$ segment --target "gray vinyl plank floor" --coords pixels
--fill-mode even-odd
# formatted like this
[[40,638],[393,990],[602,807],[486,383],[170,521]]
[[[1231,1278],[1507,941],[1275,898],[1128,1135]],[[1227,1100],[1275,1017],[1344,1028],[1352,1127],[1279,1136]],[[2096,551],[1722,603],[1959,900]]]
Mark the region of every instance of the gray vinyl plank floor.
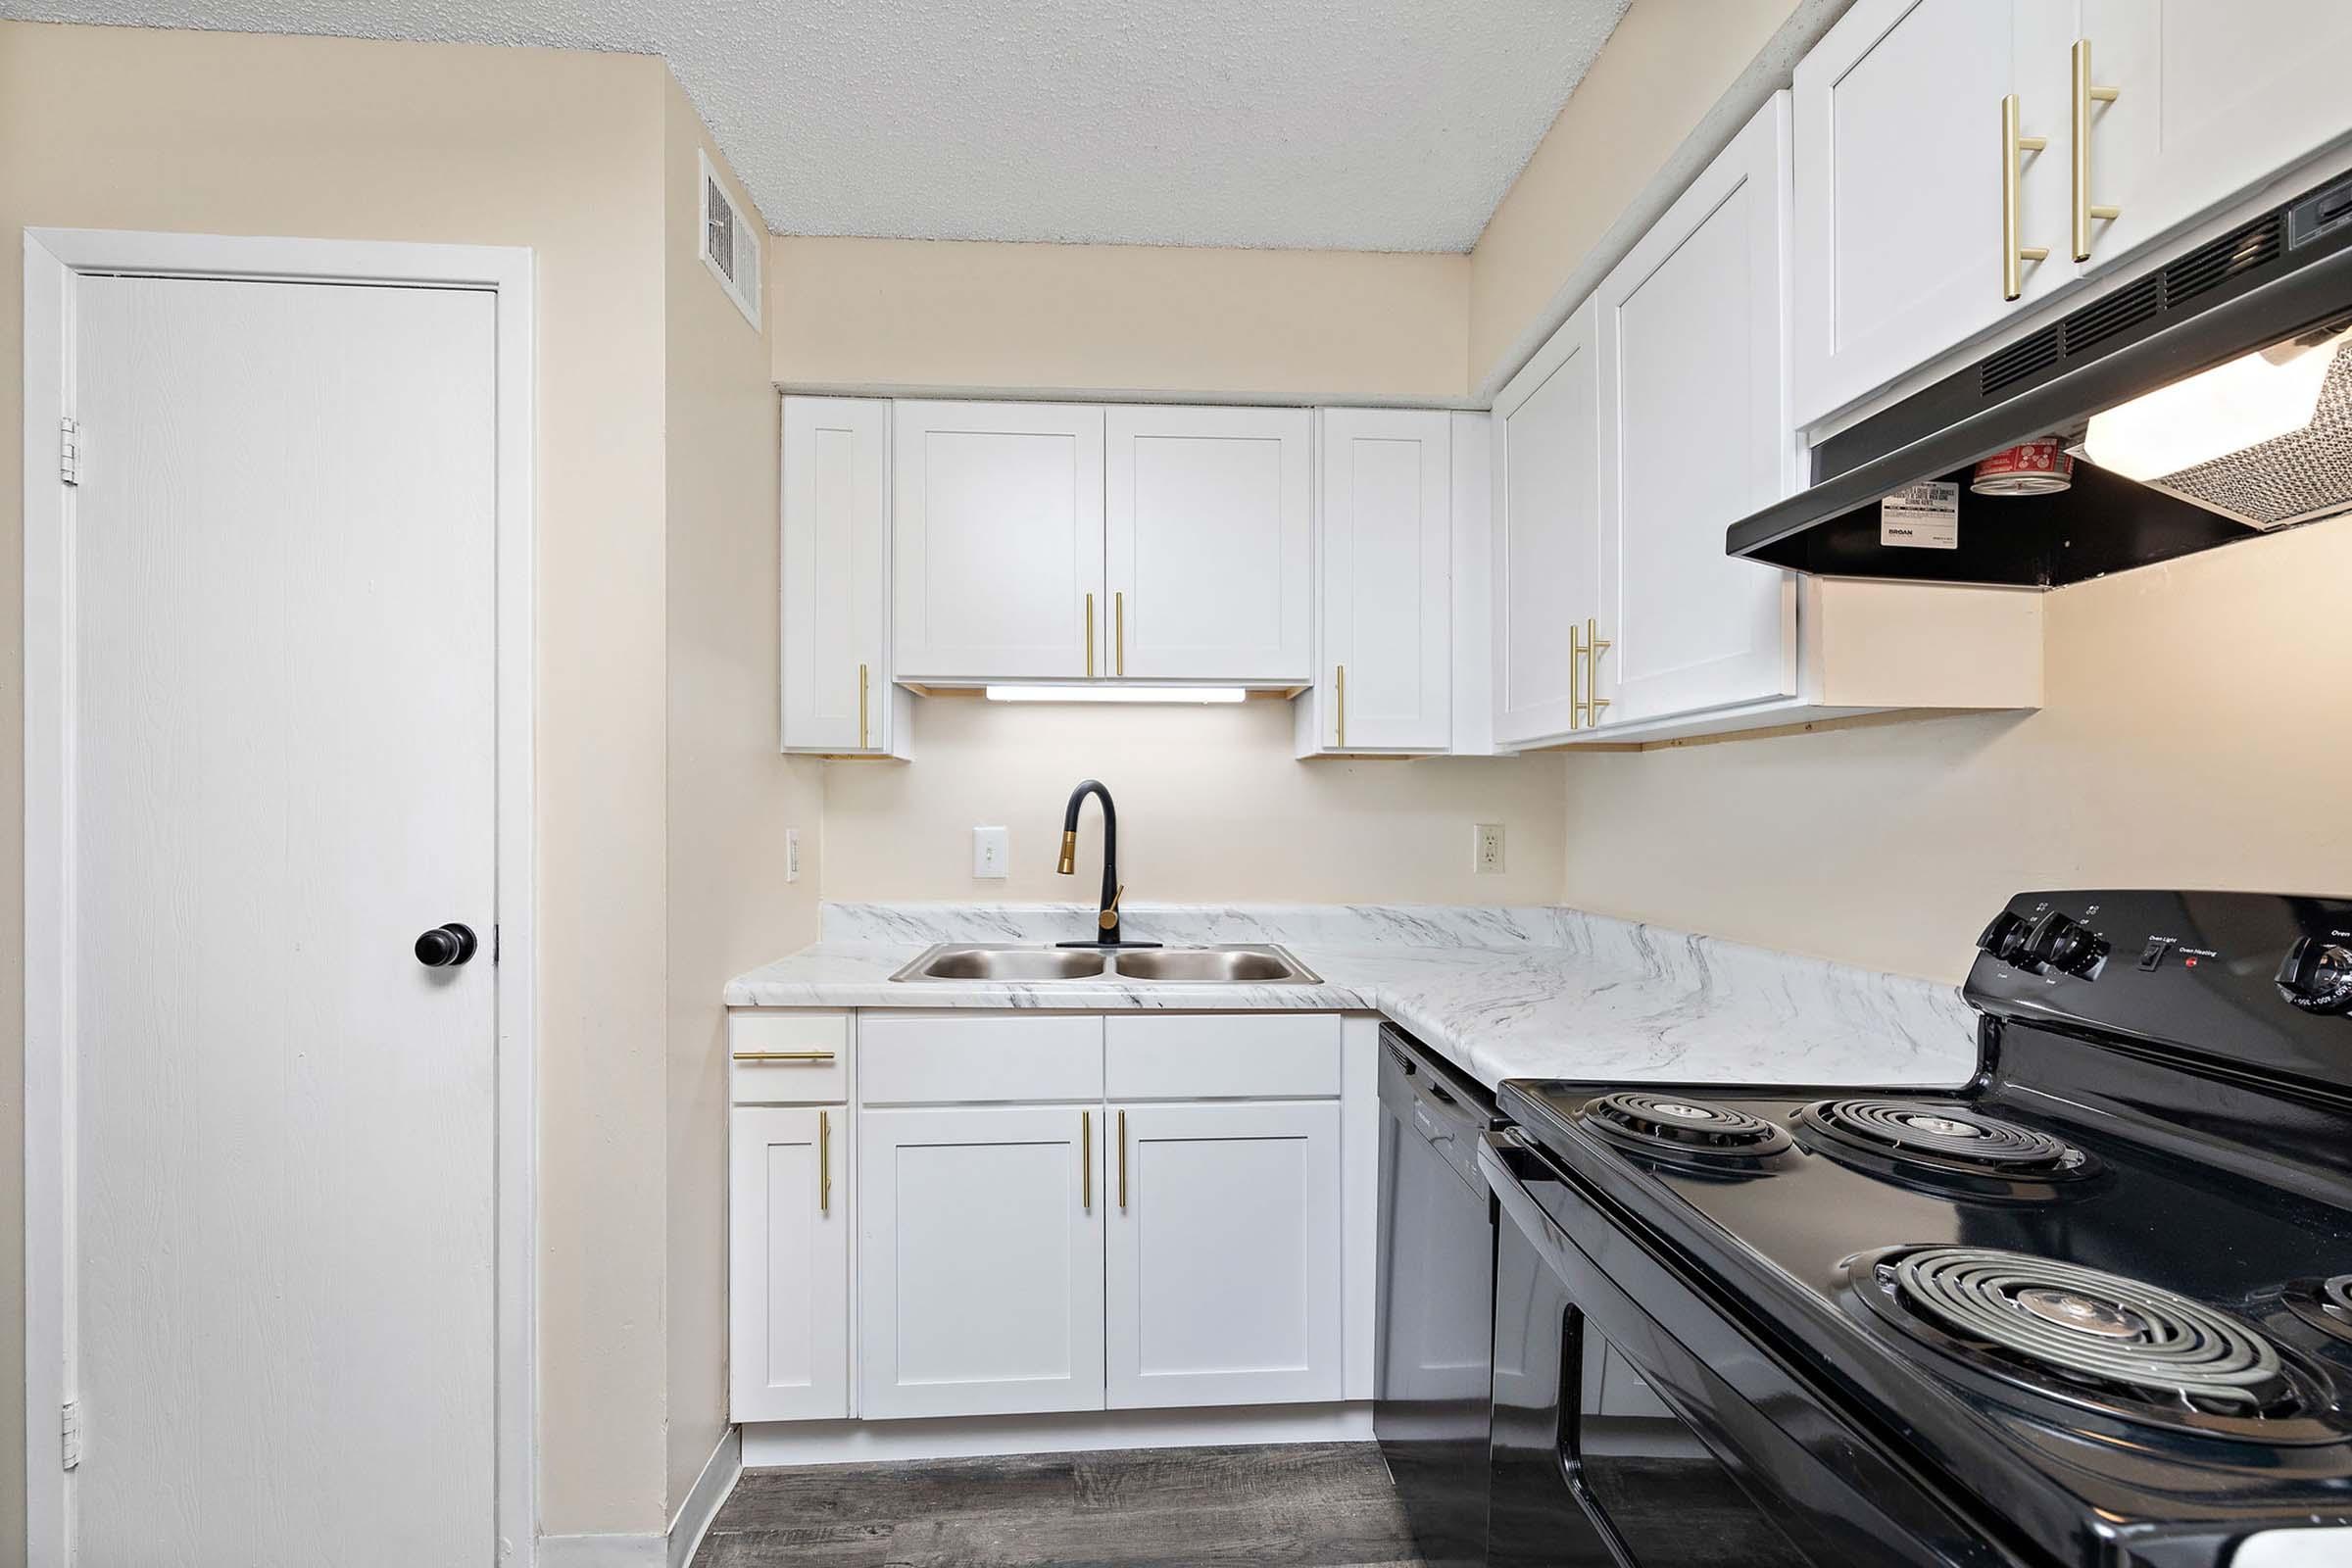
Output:
[[1306,1445],[1114,1450],[1004,1457],[747,1470],[702,1544],[693,1568],[1011,1568],[1016,1565],[1185,1568],[1245,1564],[1297,1568],[1421,1568],[1378,1447],[1370,1443]]

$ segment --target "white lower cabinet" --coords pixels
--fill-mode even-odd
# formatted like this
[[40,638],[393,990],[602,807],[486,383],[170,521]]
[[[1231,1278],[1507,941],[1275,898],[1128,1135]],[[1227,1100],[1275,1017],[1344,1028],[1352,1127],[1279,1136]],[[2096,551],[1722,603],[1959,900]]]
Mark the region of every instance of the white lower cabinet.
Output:
[[1113,1107],[1113,1191],[1107,1230],[1107,1404],[1114,1409],[1339,1399],[1343,1383],[1340,1109],[1337,1101],[1313,1102],[1157,1103]]
[[852,1119],[845,1106],[739,1105],[732,1113],[731,1186],[730,1414],[738,1422],[847,1417],[850,1413],[850,1238],[854,1157]]
[[988,1105],[873,1109],[860,1111],[859,1276],[860,1415],[872,1417],[951,1416],[1103,1408],[1103,1299],[1100,1107]]

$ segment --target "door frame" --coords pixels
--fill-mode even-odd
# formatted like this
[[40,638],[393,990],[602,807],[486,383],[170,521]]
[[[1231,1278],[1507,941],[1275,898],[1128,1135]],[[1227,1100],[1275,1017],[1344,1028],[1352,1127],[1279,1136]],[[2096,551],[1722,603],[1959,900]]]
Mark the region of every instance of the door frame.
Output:
[[74,407],[73,337],[78,277],[115,274],[466,289],[495,294],[496,570],[496,1098],[495,1347],[496,1539],[484,1543],[483,1563],[531,1564],[536,1548],[536,970],[534,794],[535,311],[533,252],[527,248],[25,227],[24,235],[24,1087],[25,1467],[29,1561],[69,1562],[71,1487],[60,1457],[60,1426],[73,1356],[71,1170],[75,1087],[72,1032],[71,685],[67,653],[74,612],[68,568],[74,495],[60,473],[61,423]]

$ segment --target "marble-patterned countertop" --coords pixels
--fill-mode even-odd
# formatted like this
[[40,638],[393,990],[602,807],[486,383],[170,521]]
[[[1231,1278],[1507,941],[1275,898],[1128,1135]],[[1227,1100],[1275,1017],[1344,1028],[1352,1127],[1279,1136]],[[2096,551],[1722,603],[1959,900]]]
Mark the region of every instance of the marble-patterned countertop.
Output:
[[1333,906],[1131,906],[1122,910],[1126,936],[1179,943],[1279,943],[1321,979],[1316,985],[1183,985],[1115,981],[897,983],[888,977],[935,942],[1049,944],[1091,926],[1092,906],[1032,905],[826,905],[819,944],[731,980],[723,998],[732,1006],[1379,1011],[1492,1088],[1508,1078],[1921,1088],[1958,1086],[1977,1069],[1974,1015],[1951,987],[1561,908]]

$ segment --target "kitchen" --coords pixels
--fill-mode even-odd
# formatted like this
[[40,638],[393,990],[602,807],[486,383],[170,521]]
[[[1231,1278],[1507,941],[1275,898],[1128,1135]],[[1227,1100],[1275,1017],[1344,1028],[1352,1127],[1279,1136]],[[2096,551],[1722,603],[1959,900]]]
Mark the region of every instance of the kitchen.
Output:
[[2330,6],[1878,0],[1540,7],[1020,8],[522,20],[261,4],[196,20],[92,2],[0,8],[0,210],[20,232],[22,524],[24,1402],[0,1556],[45,1562],[2333,1562],[2352,1528],[2341,1033],[2352,876],[2329,695],[2352,668],[2338,360],[2352,121],[2323,73],[2351,24]]

